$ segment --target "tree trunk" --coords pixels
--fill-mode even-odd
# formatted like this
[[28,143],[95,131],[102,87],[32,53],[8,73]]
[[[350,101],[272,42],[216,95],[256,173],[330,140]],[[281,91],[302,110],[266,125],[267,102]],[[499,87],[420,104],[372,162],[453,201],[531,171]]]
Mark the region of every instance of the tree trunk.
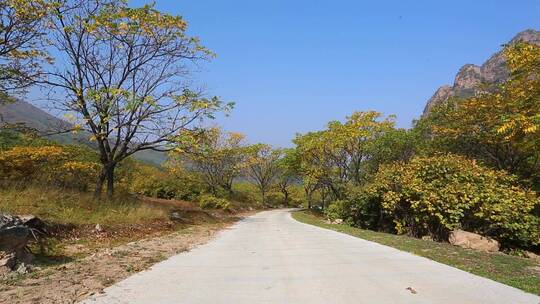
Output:
[[265,194],[265,190],[262,190],[261,188],[262,199],[262,203],[265,208],[266,206],[266,201]]
[[222,186],[228,193],[231,196],[231,198],[234,193],[233,189],[232,188],[232,183],[227,183]]
[[103,187],[103,185],[107,176],[105,167],[104,167],[99,175],[96,185],[94,196],[95,199],[100,199]]
[[116,164],[112,164],[108,166],[107,167],[106,175],[107,181],[107,198],[110,199],[113,197],[114,193],[114,172]]
[[308,188],[304,187],[304,190],[306,197],[308,205],[308,210],[311,209],[312,201],[311,203],[312,198],[312,194],[309,190]]

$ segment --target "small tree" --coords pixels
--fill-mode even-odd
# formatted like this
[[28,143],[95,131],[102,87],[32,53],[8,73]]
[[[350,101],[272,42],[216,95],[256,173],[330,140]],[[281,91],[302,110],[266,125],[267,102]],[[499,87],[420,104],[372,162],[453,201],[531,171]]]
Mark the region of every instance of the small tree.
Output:
[[45,59],[49,59],[44,49],[45,33],[44,22],[44,18],[50,11],[53,5],[52,3],[42,0],[27,1],[23,0],[1,0],[0,6],[0,102],[5,102],[9,95],[25,89],[31,84],[40,71],[40,63]]
[[95,189],[96,196],[100,196],[104,182],[107,181],[107,195],[112,197],[114,184],[114,171],[118,163],[136,152],[144,150],[169,151],[174,147],[170,144],[182,139],[177,136],[180,131],[197,128],[195,124],[205,118],[212,118],[216,111],[230,109],[231,104],[224,105],[217,97],[202,98],[200,92],[191,91],[185,77],[190,73],[190,65],[213,56],[212,52],[201,45],[197,39],[186,34],[187,24],[181,17],[161,13],[151,5],[136,8],[128,7],[127,2],[120,0],[97,0],[93,1],[67,0],[57,8],[51,19],[51,39],[55,52],[59,53],[63,63],[49,68],[43,83],[55,90],[49,96],[56,106],[65,111],[74,113],[81,122],[79,128],[92,133],[91,140],[96,141],[102,167]]
[[176,152],[171,153],[171,160],[172,166],[181,166],[187,168],[200,174],[212,194],[216,195],[219,187],[220,187],[232,194],[233,181],[241,174],[241,167],[245,159],[245,152],[244,135],[232,132],[226,133],[219,128],[211,128],[200,134],[195,134],[191,132],[185,134],[186,138],[191,138],[191,140],[186,140],[178,148]]
[[261,192],[263,206],[266,202],[266,195],[276,180],[279,174],[279,160],[283,154],[282,150],[276,149],[275,151],[271,146],[264,144],[256,144],[248,148],[248,157],[246,163],[246,176],[254,182]]
[[289,206],[290,200],[290,187],[294,184],[300,181],[299,178],[299,171],[297,157],[295,149],[283,149],[283,157],[278,160],[278,169],[279,171],[276,185],[281,193],[284,195],[284,199],[286,206]]

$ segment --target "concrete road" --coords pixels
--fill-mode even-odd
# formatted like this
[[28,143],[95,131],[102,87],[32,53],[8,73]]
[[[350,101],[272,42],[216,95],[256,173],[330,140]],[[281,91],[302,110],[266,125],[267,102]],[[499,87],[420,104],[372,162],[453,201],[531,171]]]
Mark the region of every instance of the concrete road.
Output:
[[286,209],[259,213],[240,222],[230,229],[219,234],[216,239],[189,252],[180,254],[156,265],[149,270],[135,275],[105,290],[105,294],[89,300],[83,303],[228,303],[232,304],[251,303],[299,303],[303,304],[326,303],[334,304],[347,303],[461,303],[501,303],[508,304],[527,303],[540,304],[540,298],[505,285],[423,258],[388,247],[339,233],[300,223],[294,220]]

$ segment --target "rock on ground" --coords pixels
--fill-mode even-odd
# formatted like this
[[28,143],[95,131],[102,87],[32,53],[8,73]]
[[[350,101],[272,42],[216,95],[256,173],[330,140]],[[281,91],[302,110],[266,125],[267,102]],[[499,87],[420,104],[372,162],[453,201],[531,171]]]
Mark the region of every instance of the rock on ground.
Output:
[[449,238],[449,242],[453,245],[461,247],[485,251],[490,252],[498,252],[500,248],[500,244],[496,240],[474,233],[461,230],[456,230],[451,232]]
[[28,265],[33,260],[33,256],[27,249],[28,242],[44,232],[45,224],[38,218],[32,215],[20,216],[16,216],[8,214],[0,214],[0,275],[5,274],[16,269],[23,269],[28,270]]

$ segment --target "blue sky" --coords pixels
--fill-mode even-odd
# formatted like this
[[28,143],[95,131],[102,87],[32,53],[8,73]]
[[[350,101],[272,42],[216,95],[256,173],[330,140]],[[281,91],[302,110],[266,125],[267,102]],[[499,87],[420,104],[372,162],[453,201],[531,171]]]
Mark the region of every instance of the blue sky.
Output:
[[[457,70],[465,63],[481,64],[517,33],[528,28],[540,29],[540,1],[500,1],[496,0],[472,1],[347,1],[288,0],[259,1],[237,0],[221,1],[215,0],[173,1],[157,0],[158,9],[183,16],[190,23],[190,33],[199,37],[204,44],[219,55],[195,76],[209,94],[221,96],[224,100],[237,102],[231,116],[217,121],[228,130],[245,133],[251,142],[266,142],[278,146],[288,146],[295,133],[321,129],[329,120],[342,119],[354,111],[375,110],[388,114],[396,114],[399,127],[409,127],[412,120],[420,115],[427,100],[440,85],[452,83]],[[144,3],[137,0],[131,4]]]

